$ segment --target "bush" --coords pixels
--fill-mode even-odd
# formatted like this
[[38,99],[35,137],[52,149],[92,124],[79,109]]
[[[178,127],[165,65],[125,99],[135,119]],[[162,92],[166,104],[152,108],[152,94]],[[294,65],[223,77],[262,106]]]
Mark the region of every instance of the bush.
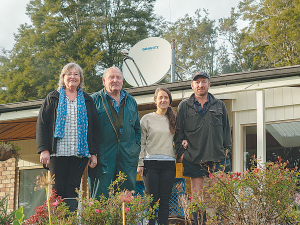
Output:
[[79,213],[79,217],[74,217],[75,221],[72,222],[75,224],[102,225],[118,225],[122,224],[123,213],[125,213],[125,218],[126,224],[130,224],[135,225],[141,224],[144,219],[148,220],[154,217],[155,213],[154,212],[158,207],[158,202],[152,207],[150,206],[152,202],[153,198],[150,196],[145,194],[143,198],[141,195],[134,196],[132,191],[125,190],[121,191],[120,187],[125,180],[126,179],[124,174],[120,173],[117,177],[115,181],[109,186],[109,196],[107,199],[104,195],[100,196],[100,200],[92,199],[83,199],[80,210],[78,209]]
[[[207,224],[285,224],[298,224],[300,220],[300,214],[295,205],[295,196],[297,196],[297,188],[299,172],[296,172],[298,168],[292,169],[287,169],[287,163],[282,161],[279,157],[278,162],[270,162],[266,163],[262,166],[257,167],[255,161],[252,161],[252,168],[242,173],[236,172],[225,173],[220,171],[209,175],[211,184],[207,191],[200,193],[201,197],[197,197],[198,201],[189,201],[190,209],[196,208],[201,209],[208,207],[212,207],[215,211],[214,215],[210,215]],[[206,193],[209,197],[207,201],[201,200]]]

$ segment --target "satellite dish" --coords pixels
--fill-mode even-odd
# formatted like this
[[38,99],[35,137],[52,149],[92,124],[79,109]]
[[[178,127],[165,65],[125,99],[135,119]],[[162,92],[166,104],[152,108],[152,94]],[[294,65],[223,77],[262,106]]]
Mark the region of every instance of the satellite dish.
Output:
[[171,63],[171,56],[172,52],[170,43],[164,39],[156,37],[151,37],[143,40],[134,45],[128,53],[123,53],[124,57],[124,60],[122,68],[124,78],[130,85],[135,86],[141,86],[150,85],[158,82],[162,80],[167,74],[170,69]]

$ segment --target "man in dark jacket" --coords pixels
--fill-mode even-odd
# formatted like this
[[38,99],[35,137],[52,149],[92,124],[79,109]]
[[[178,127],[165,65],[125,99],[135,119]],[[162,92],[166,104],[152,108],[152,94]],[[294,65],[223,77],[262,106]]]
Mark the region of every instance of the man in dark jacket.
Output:
[[210,87],[210,81],[207,73],[201,72],[193,75],[191,86],[194,92],[189,98],[184,100],[179,104],[177,112],[177,124],[179,129],[175,136],[175,143],[177,155],[182,161],[184,169],[183,175],[191,178],[191,187],[192,191],[200,191],[203,187],[204,177],[215,171],[225,169],[225,173],[231,170],[230,156],[232,147],[231,132],[227,110],[224,102],[216,98],[210,93],[208,91]]
[[102,80],[105,87],[98,92],[93,94],[92,97],[97,108],[100,125],[100,133],[99,137],[100,141],[98,160],[97,168],[93,169],[89,169],[89,182],[92,198],[99,198],[99,196],[103,194],[108,198],[108,187],[120,171],[124,173],[127,177],[127,179],[122,186],[122,188],[130,190],[135,190],[136,176],[140,150],[140,140],[141,136],[140,129],[140,124],[137,104],[133,97],[126,92],[122,88],[124,78],[119,68],[115,67],[111,67],[104,72]]

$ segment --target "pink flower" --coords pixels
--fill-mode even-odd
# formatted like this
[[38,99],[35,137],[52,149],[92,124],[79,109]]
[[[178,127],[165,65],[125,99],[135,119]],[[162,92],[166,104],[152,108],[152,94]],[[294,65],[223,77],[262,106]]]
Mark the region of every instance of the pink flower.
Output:
[[230,174],[232,175],[229,177],[233,178],[234,176],[234,174]]
[[260,171],[260,169],[259,168],[255,168],[254,171],[256,173]]
[[132,201],[133,195],[132,197],[132,192],[131,192],[127,190],[123,192],[122,192],[120,196],[120,200],[121,202],[125,202],[130,203],[131,199]]
[[239,176],[242,174],[238,172],[237,173],[236,171],[236,175]]
[[57,200],[51,204],[54,206],[57,206],[59,203],[59,201]]
[[210,172],[209,177],[210,178],[212,178],[212,174]]
[[96,209],[95,212],[98,213],[100,212],[100,209]]
[[125,208],[125,212],[127,212],[131,209],[128,207],[127,207]]
[[94,203],[95,202],[89,202],[89,204],[91,207]]

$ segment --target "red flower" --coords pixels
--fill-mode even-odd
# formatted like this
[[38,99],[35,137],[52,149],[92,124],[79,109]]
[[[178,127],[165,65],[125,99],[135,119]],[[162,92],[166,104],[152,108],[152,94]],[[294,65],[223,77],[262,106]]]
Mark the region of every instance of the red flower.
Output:
[[255,168],[254,171],[256,173],[260,171],[260,169],[259,168]]
[[238,172],[237,173],[236,171],[236,175],[239,176],[242,174]]
[[212,178],[213,177],[211,173],[209,174],[209,178]]

